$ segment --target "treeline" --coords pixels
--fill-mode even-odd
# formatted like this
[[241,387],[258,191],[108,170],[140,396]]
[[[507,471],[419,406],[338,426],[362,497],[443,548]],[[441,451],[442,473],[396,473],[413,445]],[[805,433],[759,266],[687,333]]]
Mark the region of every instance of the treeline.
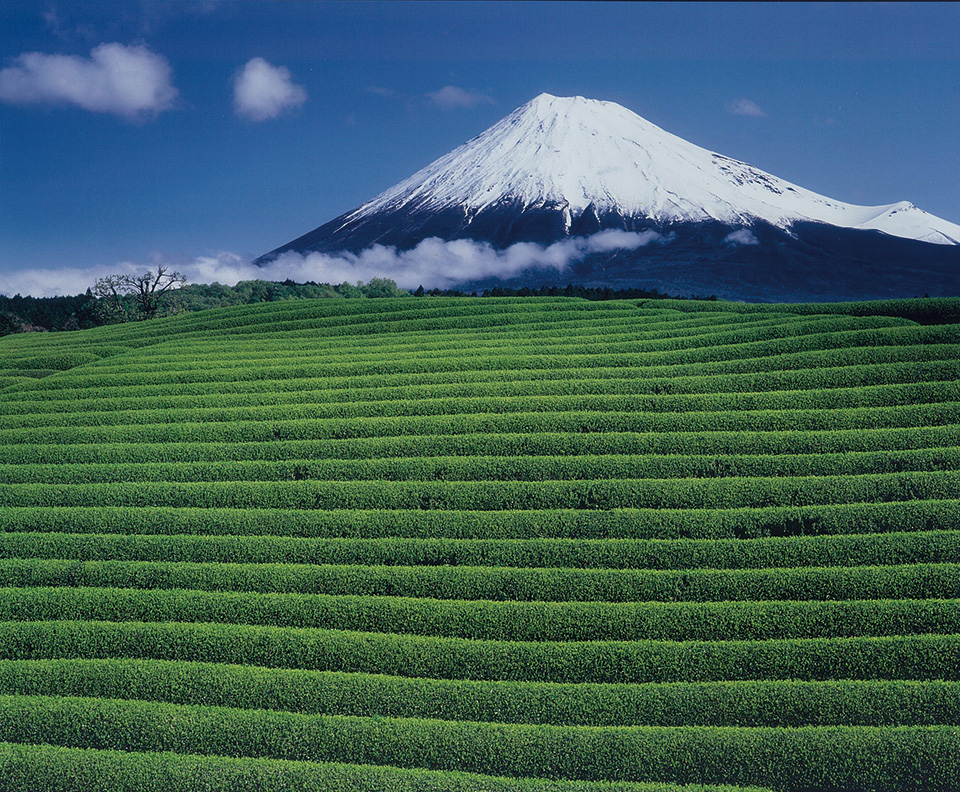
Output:
[[513,288],[497,286],[481,291],[467,292],[455,289],[438,289],[424,290],[422,286],[413,292],[413,296],[478,297],[573,297],[595,301],[631,299],[671,299],[682,300],[693,299],[709,301],[717,301],[717,296],[688,298],[671,296],[655,290],[647,290],[636,287],[617,289],[608,286],[602,287],[591,287],[572,284],[562,287],[554,285],[536,288],[530,287]]
[[63,296],[39,298],[17,294],[12,297],[0,295],[0,336],[16,333],[55,330],[69,330],[84,329],[96,326],[99,322],[95,310],[97,302],[89,289],[86,294],[73,296]]
[[[158,316],[240,305],[302,299],[323,299],[443,296],[448,297],[577,297],[590,300],[633,299],[663,299],[671,296],[654,291],[632,288],[615,290],[609,287],[589,287],[576,285],[514,288],[496,287],[479,292],[466,292],[454,289],[403,290],[391,279],[375,278],[366,283],[332,285],[314,282],[296,283],[290,280],[279,282],[260,280],[242,281],[233,286],[218,284],[190,284],[168,294]],[[102,303],[89,288],[84,294],[72,296],[42,297],[0,295],[0,336],[16,333],[73,330],[84,329],[117,322],[116,314],[103,309]]]
[[[159,316],[239,305],[300,299],[347,298],[371,298],[409,296],[409,292],[398,288],[394,281],[375,277],[368,283],[330,285],[312,282],[296,283],[290,280],[275,282],[262,280],[242,281],[231,287],[220,284],[190,284],[166,295]],[[84,294],[72,296],[42,297],[16,295],[12,297],[0,295],[0,336],[19,332],[54,331],[84,329],[117,322],[115,315],[101,309],[101,302],[89,288]]]
[[[751,304],[726,302],[715,297],[679,297],[654,290],[577,285],[512,288],[501,286],[471,292],[455,289],[403,290],[391,279],[375,278],[366,283],[332,285],[328,283],[254,280],[238,282],[234,287],[221,284],[189,284],[165,295],[157,316],[196,312],[211,309],[260,303],[307,299],[338,299],[414,297],[578,298],[593,301],[620,300],[663,300],[663,307],[690,312],[723,310],[744,313],[788,312],[802,314],[837,314],[861,316],[882,315],[901,317],[923,324],[942,324],[960,322],[960,301],[952,298],[875,301],[851,303],[793,304]],[[0,295],[0,336],[14,333],[76,330],[117,323],[118,312],[105,309],[105,302],[88,289],[83,295],[44,297]],[[121,297],[132,304],[125,320],[138,316],[132,296]]]

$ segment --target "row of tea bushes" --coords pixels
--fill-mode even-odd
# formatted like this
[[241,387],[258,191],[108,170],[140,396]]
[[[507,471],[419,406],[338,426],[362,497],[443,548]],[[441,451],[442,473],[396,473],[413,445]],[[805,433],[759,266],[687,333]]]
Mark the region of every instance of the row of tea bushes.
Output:
[[178,556],[183,560],[258,562],[281,559],[306,563],[489,564],[500,566],[596,566],[652,568],[790,566],[952,562],[956,553],[956,535],[947,528],[960,520],[960,499],[932,499],[814,506],[717,509],[503,510],[499,511],[361,510],[309,511],[305,510],[145,507],[10,507],[0,510],[0,545],[16,555],[27,541],[32,553],[43,554],[39,544],[57,542],[74,557],[78,544],[67,535],[39,539],[8,536],[12,533],[105,534],[84,544],[100,559],[115,551],[147,559],[156,558],[157,546],[174,553],[179,545],[160,537],[183,535],[192,538],[180,540],[194,556]]
[[0,661],[0,688],[8,695],[92,697],[364,717],[401,717],[488,722],[599,726],[637,725],[682,726],[686,725],[786,727],[848,725],[957,725],[960,681],[855,680],[815,681],[778,680],[628,684],[568,684],[532,682],[453,680],[158,660],[99,659]]
[[489,774],[593,780],[699,782],[704,776],[740,786],[766,782],[777,788],[886,792],[951,792],[960,773],[960,735],[954,727],[804,727],[795,729],[719,727],[590,727],[477,723],[473,722],[310,715],[270,711],[65,697],[0,697],[0,735],[6,742],[48,742],[70,747],[134,751],[159,750],[180,753],[386,765]]

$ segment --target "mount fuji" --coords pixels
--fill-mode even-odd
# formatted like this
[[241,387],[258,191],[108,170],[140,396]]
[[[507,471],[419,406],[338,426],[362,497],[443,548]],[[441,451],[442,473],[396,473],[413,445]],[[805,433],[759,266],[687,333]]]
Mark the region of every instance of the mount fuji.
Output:
[[860,206],[825,197],[745,163],[688,143],[613,102],[539,95],[484,132],[363,205],[264,255],[254,263],[264,264],[286,253],[357,253],[376,244],[409,251],[425,239],[473,240],[502,250],[522,241],[547,245],[608,230],[646,233],[654,244],[589,253],[564,270],[536,268],[510,278],[465,282],[463,286],[567,284],[654,288],[676,294],[711,294],[733,300],[837,300],[960,294],[960,226],[930,214],[905,201],[882,206]]

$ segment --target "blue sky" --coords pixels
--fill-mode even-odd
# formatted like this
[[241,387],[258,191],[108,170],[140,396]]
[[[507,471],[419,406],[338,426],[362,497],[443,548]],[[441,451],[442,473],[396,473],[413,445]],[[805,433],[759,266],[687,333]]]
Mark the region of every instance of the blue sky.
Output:
[[0,4],[0,293],[80,292],[100,274],[166,261],[196,279],[230,281],[229,263],[247,261],[349,210],[475,135],[540,92],[616,101],[676,135],[837,199],[867,205],[907,200],[952,222],[960,222],[960,3],[930,3],[246,2],[22,0]]

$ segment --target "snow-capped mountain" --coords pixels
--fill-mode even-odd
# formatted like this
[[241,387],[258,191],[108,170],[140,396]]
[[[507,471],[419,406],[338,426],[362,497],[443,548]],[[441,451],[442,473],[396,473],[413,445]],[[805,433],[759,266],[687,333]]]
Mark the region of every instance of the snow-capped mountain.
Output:
[[[699,147],[660,128],[614,102],[541,94],[474,138],[368,202],[261,258],[264,262],[286,251],[355,252],[374,244],[390,245],[406,251],[427,237],[479,240],[501,249],[516,242],[549,243],[610,228],[667,232],[681,244],[657,246],[628,258],[639,265],[653,258],[689,262],[693,248],[702,259],[755,258],[763,251],[775,253],[773,259],[822,259],[835,265],[855,259],[882,264],[885,239],[891,242],[890,255],[931,258],[960,294],[960,226],[934,216],[905,201],[884,206],[858,206],[825,197],[744,163]],[[615,283],[644,280],[641,266],[632,278],[619,262],[616,273],[606,273]]]

